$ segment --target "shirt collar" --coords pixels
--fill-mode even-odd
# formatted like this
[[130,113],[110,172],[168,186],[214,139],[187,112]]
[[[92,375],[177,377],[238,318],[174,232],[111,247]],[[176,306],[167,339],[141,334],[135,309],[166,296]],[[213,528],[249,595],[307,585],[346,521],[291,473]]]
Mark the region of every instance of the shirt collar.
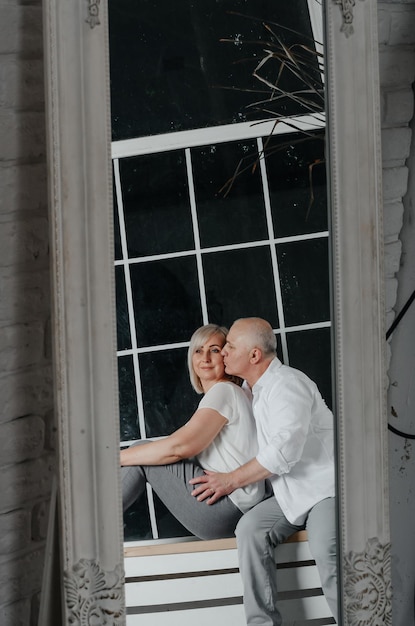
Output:
[[282,366],[282,362],[275,356],[265,371],[258,380],[257,380],[252,389],[252,393],[256,393],[263,387],[266,385],[268,379],[272,377],[274,372]]

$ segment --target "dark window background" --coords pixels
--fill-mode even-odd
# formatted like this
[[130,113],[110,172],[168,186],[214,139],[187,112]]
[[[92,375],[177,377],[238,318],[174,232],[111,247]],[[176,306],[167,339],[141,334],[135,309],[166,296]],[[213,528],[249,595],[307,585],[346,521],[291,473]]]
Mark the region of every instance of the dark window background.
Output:
[[[310,44],[311,30],[306,0],[291,2],[277,2],[273,0],[205,0],[198,2],[190,0],[109,0],[109,22],[112,124],[113,141],[123,139],[239,122],[265,117],[263,113],[257,113],[246,107],[264,98],[263,85],[251,75],[265,46],[273,38],[263,25],[264,19],[288,46],[292,42]],[[300,105],[283,99],[277,104],[279,112],[288,115],[303,113]],[[298,82],[292,75],[283,85],[287,90],[300,88]],[[264,75],[274,80],[279,68],[269,65]],[[231,43],[220,42],[221,39],[230,39]]]
[[116,299],[117,317],[117,344],[118,350],[123,350],[131,348],[131,337],[127,301],[125,277],[124,270],[121,266],[116,266],[115,271]]
[[190,384],[187,368],[187,349],[178,349],[142,354],[139,358],[141,375],[146,431],[148,437],[156,437],[170,434],[186,423],[193,413],[202,397],[196,394]]
[[129,355],[118,357],[118,377],[119,395],[120,427],[121,439],[122,441],[142,438],[141,437],[138,421],[138,412],[136,392],[135,379],[133,365],[133,357]]
[[142,347],[177,342],[188,341],[194,330],[202,324],[202,314],[195,256],[153,261],[141,264],[131,264],[130,269],[137,338],[138,345]]
[[319,322],[330,319],[329,283],[327,274],[328,262],[328,243],[326,238],[277,244],[277,253],[280,271],[280,281],[282,294],[285,322],[287,326],[294,326]]
[[120,160],[120,176],[123,193],[123,205],[129,258],[182,251],[194,247],[189,196],[184,151],[172,151],[159,154],[128,158]]
[[118,211],[118,204],[117,200],[116,195],[115,185],[113,185],[113,202],[114,214],[113,212],[114,220],[114,256],[116,261],[122,258],[122,251],[121,244],[120,229]]
[[258,316],[268,320],[274,328],[278,328],[278,318],[275,297],[276,299],[269,246],[250,248],[220,252],[204,255],[203,260],[209,317],[213,322],[229,326],[234,320],[240,317]]
[[290,358],[290,365],[306,373],[317,385],[319,390],[330,409],[333,403],[331,377],[332,373],[331,368],[331,328],[320,328],[312,330],[287,333],[287,341]]
[[293,134],[276,136],[267,142],[266,159],[274,232],[276,238],[323,231],[328,229],[327,210],[326,165],[325,158],[325,132],[321,131],[314,131],[309,137],[302,134]]
[[[263,192],[259,166],[253,172],[251,167],[245,168],[245,159],[255,162],[258,157],[256,141],[249,141],[212,145],[192,150],[192,162],[201,246],[206,247],[225,245],[267,239],[267,230]],[[226,194],[222,187],[235,176],[235,181],[230,193]]]

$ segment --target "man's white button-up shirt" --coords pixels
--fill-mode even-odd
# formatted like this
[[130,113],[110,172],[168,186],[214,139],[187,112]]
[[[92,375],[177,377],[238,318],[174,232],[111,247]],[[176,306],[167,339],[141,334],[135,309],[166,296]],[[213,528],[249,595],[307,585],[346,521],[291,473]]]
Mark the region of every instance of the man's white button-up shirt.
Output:
[[270,479],[277,500],[287,519],[292,523],[298,525],[303,524],[308,512],[317,502],[335,495],[333,416],[321,396],[315,383],[300,371],[284,365],[276,357],[252,388],[253,404],[253,411],[256,422],[259,450],[257,457],[258,462],[274,475]]

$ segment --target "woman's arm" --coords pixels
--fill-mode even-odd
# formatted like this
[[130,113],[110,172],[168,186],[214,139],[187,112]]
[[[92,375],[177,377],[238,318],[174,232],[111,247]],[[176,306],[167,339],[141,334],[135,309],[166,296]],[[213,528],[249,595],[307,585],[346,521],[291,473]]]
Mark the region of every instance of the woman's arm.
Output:
[[211,443],[227,422],[226,418],[217,411],[209,408],[199,408],[185,425],[164,439],[137,446],[132,446],[120,452],[120,466],[133,465],[162,465],[176,462],[196,455],[203,451]]

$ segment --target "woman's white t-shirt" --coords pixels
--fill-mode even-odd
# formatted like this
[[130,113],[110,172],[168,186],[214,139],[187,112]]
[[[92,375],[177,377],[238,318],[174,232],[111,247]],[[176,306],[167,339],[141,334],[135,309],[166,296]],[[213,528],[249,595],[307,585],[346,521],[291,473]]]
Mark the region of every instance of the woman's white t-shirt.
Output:
[[[232,382],[219,382],[210,388],[201,401],[198,408],[210,408],[221,414],[228,421],[209,446],[196,457],[202,468],[217,472],[230,472],[254,458],[258,451],[256,428],[250,402],[242,389]],[[244,513],[264,498],[264,483],[261,481],[236,490],[228,496],[236,506]]]

